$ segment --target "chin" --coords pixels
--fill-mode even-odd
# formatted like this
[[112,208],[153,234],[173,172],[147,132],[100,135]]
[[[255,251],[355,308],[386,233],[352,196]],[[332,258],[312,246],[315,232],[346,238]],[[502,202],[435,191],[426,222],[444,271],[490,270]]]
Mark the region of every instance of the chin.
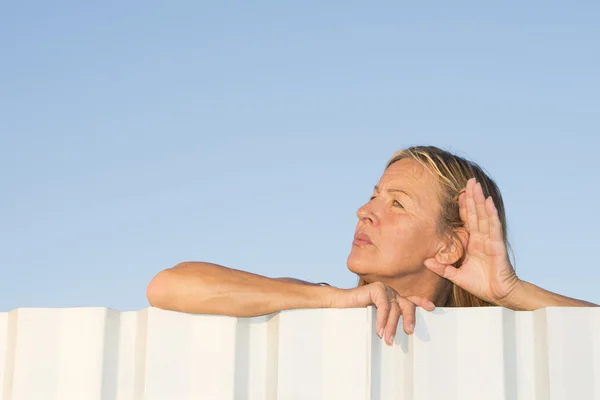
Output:
[[371,274],[376,272],[374,267],[373,269],[373,264],[372,260],[365,259],[365,258],[351,252],[347,259],[347,266],[348,270],[360,276],[365,275]]

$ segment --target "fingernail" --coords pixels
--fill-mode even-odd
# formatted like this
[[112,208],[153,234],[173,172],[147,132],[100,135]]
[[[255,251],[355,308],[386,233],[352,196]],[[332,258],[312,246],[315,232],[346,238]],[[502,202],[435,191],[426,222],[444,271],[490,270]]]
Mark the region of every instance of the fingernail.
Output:
[[412,333],[414,333],[414,324],[410,324],[408,327],[409,331]]
[[381,328],[378,333],[378,336],[381,338],[383,338],[384,328]]
[[390,335],[388,338],[388,344],[391,345],[393,344],[394,339],[394,335]]

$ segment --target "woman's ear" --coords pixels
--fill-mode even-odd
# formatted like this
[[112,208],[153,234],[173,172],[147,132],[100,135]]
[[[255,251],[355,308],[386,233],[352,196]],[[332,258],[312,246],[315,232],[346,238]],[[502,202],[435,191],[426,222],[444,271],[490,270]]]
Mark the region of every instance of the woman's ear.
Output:
[[437,262],[446,265],[453,265],[463,258],[469,241],[469,235],[468,230],[462,227],[456,229],[452,234],[448,236],[436,254],[435,258]]

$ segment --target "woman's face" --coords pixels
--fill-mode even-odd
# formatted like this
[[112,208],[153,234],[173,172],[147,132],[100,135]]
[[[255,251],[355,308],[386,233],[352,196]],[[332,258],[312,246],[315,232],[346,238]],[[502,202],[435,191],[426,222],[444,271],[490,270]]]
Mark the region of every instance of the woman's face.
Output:
[[438,232],[438,221],[440,213],[439,196],[439,184],[431,172],[416,161],[406,158],[393,163],[383,174],[374,190],[371,200],[357,211],[358,221],[351,251],[347,260],[348,269],[369,281],[386,280],[416,274],[425,270],[423,261],[434,256],[441,246],[440,236]]

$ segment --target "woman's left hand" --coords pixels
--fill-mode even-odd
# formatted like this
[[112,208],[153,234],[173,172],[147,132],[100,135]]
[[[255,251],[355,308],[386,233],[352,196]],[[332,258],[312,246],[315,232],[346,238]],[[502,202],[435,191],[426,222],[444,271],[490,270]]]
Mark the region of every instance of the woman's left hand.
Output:
[[460,215],[469,234],[464,261],[458,269],[452,265],[444,265],[432,258],[425,261],[425,266],[435,273],[447,279],[477,297],[495,305],[503,305],[518,285],[519,280],[509,260],[506,245],[504,241],[502,227],[497,210],[491,197],[485,198],[481,185],[473,178],[467,182],[466,191],[459,196]]

